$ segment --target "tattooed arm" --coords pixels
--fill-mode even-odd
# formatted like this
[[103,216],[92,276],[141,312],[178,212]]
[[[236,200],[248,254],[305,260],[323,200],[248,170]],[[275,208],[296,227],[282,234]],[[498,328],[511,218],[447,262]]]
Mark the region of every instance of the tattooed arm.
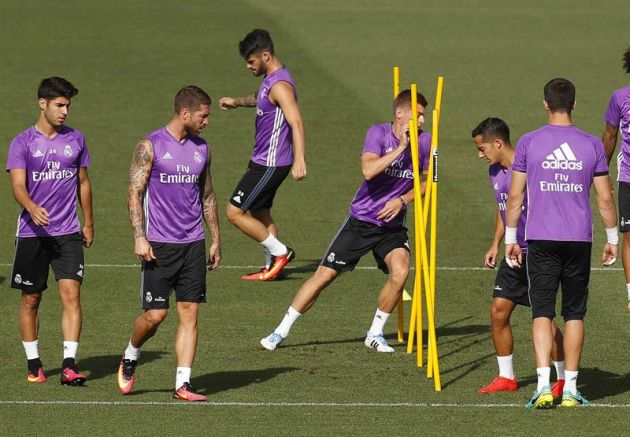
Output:
[[151,261],[156,259],[150,244],[146,238],[144,227],[144,220],[142,202],[147,186],[152,166],[153,156],[153,147],[151,142],[147,139],[143,139],[136,145],[131,165],[128,192],[128,204],[129,214],[135,240],[135,255],[142,261]]
[[219,100],[219,107],[224,110],[234,109],[238,107],[252,107],[256,106],[257,101],[256,94],[252,94],[242,97],[224,97]]
[[203,216],[212,239],[212,243],[209,250],[208,265],[208,270],[213,270],[218,267],[221,259],[220,234],[219,229],[218,208],[217,201],[213,186],[211,171],[211,157],[210,150],[208,150],[208,160],[205,171],[200,179],[200,185],[202,206]]

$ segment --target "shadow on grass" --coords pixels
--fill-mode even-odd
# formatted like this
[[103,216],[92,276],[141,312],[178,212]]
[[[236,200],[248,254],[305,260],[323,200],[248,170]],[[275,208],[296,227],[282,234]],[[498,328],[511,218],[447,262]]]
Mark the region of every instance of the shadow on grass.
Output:
[[318,267],[321,259],[313,259],[309,260],[303,260],[302,262],[306,263],[306,264],[294,267],[290,265],[285,268],[287,273],[287,274],[296,273],[314,273]]
[[6,278],[2,276],[0,276],[0,285],[3,284]]
[[300,369],[293,367],[282,367],[278,368],[272,368],[253,370],[227,371],[211,373],[191,378],[191,383],[201,394],[209,395],[229,390],[245,387],[254,384],[263,383],[281,374],[295,371]]
[[622,394],[630,391],[630,373],[618,374],[603,370],[597,367],[593,368],[579,368],[578,389],[590,400],[596,400],[607,397]]

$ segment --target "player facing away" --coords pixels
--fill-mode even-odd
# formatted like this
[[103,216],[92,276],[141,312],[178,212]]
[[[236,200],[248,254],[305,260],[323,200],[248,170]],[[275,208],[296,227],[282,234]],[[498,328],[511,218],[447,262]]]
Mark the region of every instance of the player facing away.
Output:
[[611,265],[616,259],[618,239],[615,208],[611,193],[605,149],[599,139],[577,128],[572,124],[571,113],[575,105],[575,87],[569,80],[559,78],[549,81],[544,88],[544,106],[548,113],[548,124],[521,137],[517,146],[512,171],[512,182],[508,198],[505,238],[505,257],[517,268],[523,268],[522,252],[518,243],[517,228],[522,209],[524,192],[527,188],[528,208],[525,237],[528,244],[527,271],[530,285],[529,292],[533,321],[532,334],[539,384],[526,408],[550,408],[554,401],[549,385],[550,370],[549,359],[553,343],[552,323],[555,316],[555,305],[558,288],[562,285],[561,315],[564,319],[565,384],[561,405],[567,407],[589,405],[577,390],[578,371],[584,338],[584,318],[587,307],[593,225],[589,199],[591,184],[596,191],[598,208],[608,235],[602,254],[602,264]]
[[[135,382],[135,370],[139,360],[142,346],[154,335],[168,314],[170,294],[174,288],[179,319],[175,342],[177,365],[174,398],[186,401],[205,401],[206,397],[196,392],[190,384],[190,377],[197,346],[198,332],[197,324],[199,304],[206,301],[206,269],[213,270],[219,266],[221,256],[217,202],[212,183],[210,150],[205,140],[199,136],[208,123],[211,100],[206,92],[195,86],[186,86],[175,95],[175,112],[170,121],[163,127],[149,134],[136,145],[131,167],[128,194],[129,213],[135,239],[135,254],[142,261],[141,292],[143,311],[134,321],[130,340],[122,358],[117,373],[117,385],[122,394],[129,394]],[[212,239],[206,264],[203,217]]]
[[[606,124],[602,139],[609,164],[615,150],[619,132],[621,132],[621,145],[617,160],[618,164],[618,186],[619,228],[623,236],[622,260],[625,276],[628,302],[627,306],[630,311],[630,180],[630,85],[614,90],[611,96],[604,118]],[[626,72],[630,75],[630,47],[623,55],[623,66]]]
[[[496,278],[490,312],[492,338],[497,356],[499,375],[488,385],[479,389],[480,393],[491,393],[503,391],[516,391],[518,387],[513,368],[513,338],[510,318],[517,305],[530,306],[528,291],[528,282],[526,269],[511,269],[503,257],[500,262]],[[496,268],[500,242],[503,237],[507,201],[509,192],[515,151],[510,141],[509,126],[500,118],[486,118],[471,133],[478,152],[478,157],[488,162],[490,183],[493,190],[498,209],[496,217],[495,231],[492,243],[485,255],[485,267],[492,269]],[[564,385],[564,360],[562,348],[562,333],[553,323],[552,328],[554,333],[551,355],[556,371],[557,381],[552,388],[553,398],[561,398]],[[525,226],[527,215],[527,200],[525,195],[523,201],[523,211],[518,222],[517,231],[517,241],[522,253],[523,264],[526,264],[527,243],[525,239]]]
[[[10,174],[13,195],[22,208],[18,221],[15,255],[11,276],[11,287],[22,290],[19,312],[20,332],[28,363],[28,382],[39,383],[47,381],[39,353],[39,318],[38,309],[47,286],[49,266],[53,269],[58,286],[62,307],[63,362],[61,368],[61,384],[78,386],[85,384],[86,376],[77,370],[75,359],[78,350],[83,318],[80,302],[80,290],[84,274],[84,259],[83,246],[88,248],[93,244],[94,232],[91,186],[87,169],[91,158],[82,132],[64,125],[73,97],[79,92],[69,81],[59,77],[50,77],[41,81],[38,90],[39,117],[35,124],[16,136],[10,144],[6,169]],[[84,223],[81,228],[77,215],[77,196],[83,215]]]
[[307,174],[305,160],[305,132],[297,100],[296,86],[288,70],[275,56],[273,43],[268,32],[261,29],[254,29],[239,44],[239,50],[248,67],[256,77],[265,76],[257,93],[241,97],[222,97],[219,102],[220,109],[226,110],[242,107],[256,107],[255,142],[248,168],[232,194],[227,209],[227,216],[230,222],[248,236],[263,245],[265,257],[265,265],[260,271],[242,276],[246,280],[272,280],[278,277],[285,265],[295,257],[295,252],[278,239],[278,227],[270,214],[276,191],[290,172],[296,181],[304,179]]
[[[406,207],[413,199],[413,176],[408,123],[412,119],[411,90],[405,90],[396,97],[393,106],[393,122],[373,125],[368,129],[361,157],[362,171],[365,179],[352,200],[349,213],[333,238],[316,272],[301,286],[281,322],[272,333],[259,342],[265,349],[275,350],[288,335],[292,326],[315,302],[319,295],[341,272],[353,270],[361,257],[371,250],[379,268],[389,276],[379,295],[377,309],[371,326],[367,333],[365,345],[380,352],[393,352],[383,335],[383,328],[390,314],[397,304],[407,278],[409,269],[409,245],[405,223]],[[422,170],[426,176],[431,139],[430,133],[419,131],[419,153]],[[417,93],[418,126],[422,126],[427,102],[424,95]]]

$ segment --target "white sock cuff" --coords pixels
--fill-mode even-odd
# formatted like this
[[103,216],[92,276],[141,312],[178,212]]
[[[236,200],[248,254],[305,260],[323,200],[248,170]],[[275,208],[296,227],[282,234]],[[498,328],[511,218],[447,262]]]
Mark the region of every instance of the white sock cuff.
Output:
[[302,316],[302,313],[301,313],[296,310],[291,306],[290,306],[287,311],[288,315],[292,317],[298,318],[298,317]]
[[38,343],[38,339],[35,340],[30,342],[28,342],[22,341],[23,346],[28,360],[39,358]]
[[64,339],[63,344],[63,358],[76,358],[79,346],[79,343],[74,341],[65,341]]
[[138,361],[140,357],[142,349],[141,347],[137,348],[132,345],[131,340],[130,340],[126,349],[124,353],[124,359],[126,359],[134,361]]
[[274,256],[281,256],[287,254],[287,249],[285,245],[281,242],[273,235],[270,233],[268,237],[260,243],[267,250]]
[[510,379],[514,379],[513,364],[513,355],[511,354],[506,356],[497,356],[497,360],[499,368],[499,376]]
[[176,390],[180,388],[183,384],[187,382],[189,383],[192,369],[189,367],[177,367],[176,372],[176,381],[175,388]]

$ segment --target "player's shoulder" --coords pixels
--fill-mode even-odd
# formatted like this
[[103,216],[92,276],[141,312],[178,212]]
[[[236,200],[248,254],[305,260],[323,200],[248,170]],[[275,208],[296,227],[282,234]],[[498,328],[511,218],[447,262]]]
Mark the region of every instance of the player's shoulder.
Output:
[[30,126],[18,134],[13,138],[11,144],[16,145],[22,145],[26,146],[34,139],[36,134],[34,126]]
[[370,126],[367,130],[367,134],[370,135],[377,135],[384,136],[388,134],[393,131],[392,130],[391,123],[378,123]]
[[188,140],[196,146],[202,148],[207,148],[208,144],[206,140],[202,137],[193,135],[188,135]]
[[82,131],[79,130],[66,125],[63,125],[60,130],[59,133],[61,135],[79,140],[80,139],[84,139],[85,137]]
[[427,142],[430,144],[432,137],[431,133],[423,130],[420,130],[419,135],[419,139],[420,143]]
[[626,86],[619,88],[615,90],[611,93],[611,99],[623,100],[624,99],[630,99],[630,85],[626,85]]

